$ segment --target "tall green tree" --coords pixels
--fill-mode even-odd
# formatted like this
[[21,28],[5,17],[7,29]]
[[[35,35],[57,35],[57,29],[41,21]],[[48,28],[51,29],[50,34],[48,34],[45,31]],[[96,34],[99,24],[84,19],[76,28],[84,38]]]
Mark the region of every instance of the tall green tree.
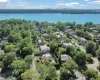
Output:
[[86,63],[86,54],[84,52],[80,51],[76,53],[75,59],[76,63],[80,66],[84,66]]
[[92,78],[96,79],[98,76],[98,72],[92,69],[87,69],[84,73],[85,77],[86,75],[87,80],[90,80]]
[[26,70],[25,72],[21,74],[21,78],[24,80],[40,80],[39,77],[40,77],[39,73],[30,69],[31,70]]
[[56,72],[56,68],[53,66],[49,64],[49,65],[42,64],[40,63],[37,68],[38,71],[40,75],[40,79],[43,80],[56,80],[57,77]]
[[11,62],[11,66],[14,70],[14,75],[16,75],[16,76],[21,74],[22,73],[26,70],[28,69],[28,67],[27,63],[23,60],[16,60],[15,62],[14,60],[12,64]]
[[60,69],[61,75],[61,80],[66,80],[74,76],[75,76],[74,71],[75,70],[79,67],[78,66],[75,62],[76,61],[74,61],[71,59],[69,60],[62,64],[62,65]]
[[6,53],[6,54],[3,58],[2,60],[4,65],[6,68],[9,67],[10,67],[10,65],[16,58],[16,54],[12,52],[8,53]]
[[96,48],[96,43],[92,41],[89,41],[86,45],[86,49],[87,53],[89,53],[93,55],[97,55],[95,54]]

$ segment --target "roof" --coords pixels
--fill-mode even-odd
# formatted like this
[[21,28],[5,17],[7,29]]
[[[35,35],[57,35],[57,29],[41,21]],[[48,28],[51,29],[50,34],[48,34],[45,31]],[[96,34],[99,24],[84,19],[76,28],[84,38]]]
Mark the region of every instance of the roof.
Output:
[[79,40],[84,41],[88,41],[84,38],[79,38]]
[[74,35],[72,36],[76,39],[80,38],[76,35]]
[[56,35],[57,38],[61,38],[61,36],[60,35]]
[[40,47],[40,51],[44,52],[48,52],[50,50],[50,46],[49,48],[45,43],[45,45],[41,45]]
[[72,43],[63,43],[62,45],[64,46],[62,47],[73,46]]
[[67,29],[72,28],[70,26],[66,26]]
[[47,33],[44,33],[43,36],[47,37],[51,36]]
[[66,61],[71,58],[69,57],[71,56],[65,55],[67,54],[62,54],[61,57],[61,61]]
[[92,30],[94,31],[93,32],[98,33],[100,32],[96,30]]
[[55,35],[59,35],[63,36],[64,35],[63,32],[59,31],[61,32],[54,32]]
[[43,57],[45,56],[47,58],[52,58],[52,55],[48,53],[49,54],[44,54]]

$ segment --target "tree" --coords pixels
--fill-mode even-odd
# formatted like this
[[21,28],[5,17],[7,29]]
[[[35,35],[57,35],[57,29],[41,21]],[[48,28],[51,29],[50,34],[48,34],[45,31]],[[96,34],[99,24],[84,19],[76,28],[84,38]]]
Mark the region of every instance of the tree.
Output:
[[87,22],[83,25],[86,27],[94,27],[94,26],[93,22]]
[[88,80],[90,80],[92,78],[96,79],[98,75],[98,72],[92,69],[87,69],[84,73],[84,74]]
[[81,24],[77,24],[75,25],[77,29],[82,29],[82,25]]
[[13,43],[14,41],[14,34],[9,34],[8,38],[8,42],[9,42]]
[[11,66],[14,70],[14,75],[18,75],[22,73],[26,70],[28,69],[28,64],[23,60],[15,60],[17,61],[13,61],[13,64],[12,62]]
[[30,31],[29,30],[27,31],[23,30],[22,33],[22,38],[30,37],[31,35]]
[[74,71],[72,71],[78,68],[78,65],[71,59],[62,64],[62,67],[60,68],[61,74],[61,80],[65,80],[70,78],[74,76]]
[[75,47],[71,46],[67,46],[66,50],[66,54],[71,56],[73,59],[76,53],[76,51]]
[[44,64],[42,64],[40,63],[37,68],[38,71],[40,75],[40,79],[43,80],[55,80],[57,76],[56,73],[56,68],[53,66],[49,64],[48,65]]
[[57,75],[56,74],[56,68],[53,66],[49,66],[47,78],[46,76],[46,80],[55,80]]
[[14,42],[18,43],[19,42],[20,42],[22,38],[20,34],[21,33],[16,33],[14,36]]
[[89,63],[93,63],[92,55],[91,54],[87,54],[86,57],[86,61]]
[[25,58],[25,56],[30,55],[33,53],[32,41],[30,37],[27,37],[23,39],[20,43],[18,53],[20,56],[20,57]]
[[98,67],[97,67],[100,72],[100,63]]
[[64,31],[66,30],[66,26],[62,23],[61,22],[57,22],[56,25],[56,26],[59,30]]
[[0,61],[2,61],[3,57],[4,59],[5,53],[1,52],[0,52]]
[[31,55],[33,52],[33,48],[30,46],[26,47],[24,47],[21,51],[21,55],[23,58],[28,55]]
[[58,51],[58,42],[56,40],[52,40],[50,43],[50,52],[53,52]]
[[6,53],[5,57],[4,55],[2,62],[3,60],[4,67],[9,67],[12,62],[16,59],[16,54],[12,52],[8,53]]
[[89,41],[86,45],[86,49],[87,53],[89,53],[93,55],[97,55],[95,54],[96,48],[96,43],[92,41]]
[[3,68],[4,64],[3,66],[3,61],[0,61],[0,68]]
[[24,80],[39,80],[40,75],[39,74],[39,73],[30,69],[31,70],[26,70],[25,72],[21,74],[21,78]]
[[6,53],[13,52],[16,50],[16,46],[12,44],[8,44],[10,45],[6,45],[4,50],[5,50]]
[[100,47],[96,52],[96,54],[99,60],[100,60]]
[[77,36],[78,36],[82,37],[88,40],[91,40],[92,38],[89,32],[86,32],[79,30],[76,32]]
[[80,51],[75,54],[75,59],[76,63],[80,66],[84,66],[86,63],[86,54],[84,52]]
[[20,34],[21,33],[15,32],[11,33],[10,33],[8,37],[8,42],[14,43],[18,43],[22,38]]
[[30,67],[30,63],[31,64],[33,60],[33,56],[31,55],[29,55],[24,58],[25,62],[27,62]]

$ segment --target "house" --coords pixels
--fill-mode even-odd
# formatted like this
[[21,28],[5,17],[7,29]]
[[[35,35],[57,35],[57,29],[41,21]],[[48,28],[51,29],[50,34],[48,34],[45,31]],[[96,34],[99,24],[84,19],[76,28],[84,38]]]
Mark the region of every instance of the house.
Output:
[[63,32],[59,31],[61,32],[54,32],[54,35],[59,35],[63,36],[64,35]]
[[87,43],[87,40],[84,38],[79,38],[79,44],[82,45]]
[[61,35],[56,35],[57,38],[60,39],[62,38]]
[[44,45],[46,43],[44,41],[38,38],[37,37],[38,45]]
[[70,59],[71,59],[71,57],[65,54],[62,54],[61,57],[61,61],[64,62]]
[[71,43],[63,43],[62,46],[63,48],[67,48],[69,46],[73,46],[73,44]]
[[77,35],[73,35],[74,40],[75,39],[79,39],[79,38]]
[[72,29],[68,29],[65,31],[68,35],[72,35],[71,36],[75,34],[75,33]]
[[55,32],[54,35],[56,35],[57,38],[60,39],[62,38],[63,34],[62,32]]
[[70,29],[71,27],[70,26],[66,26],[66,29]]
[[50,51],[50,47],[49,47],[45,44],[43,45],[41,45],[39,46],[41,54],[42,53],[46,53]]
[[94,28],[89,28],[90,31],[91,29],[91,31],[96,29]]
[[95,30],[93,30],[92,33],[97,34],[99,34],[99,31]]
[[46,38],[49,38],[50,36],[50,34],[46,33],[45,33],[42,35]]
[[42,56],[42,62],[45,62],[47,60],[52,61],[52,55],[48,53],[43,55]]

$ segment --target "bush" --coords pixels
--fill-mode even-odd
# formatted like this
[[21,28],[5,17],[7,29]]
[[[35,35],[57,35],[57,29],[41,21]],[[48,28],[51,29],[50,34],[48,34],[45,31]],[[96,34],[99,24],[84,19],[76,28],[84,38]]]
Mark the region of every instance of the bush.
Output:
[[93,56],[91,54],[87,54],[86,59],[87,62],[89,63],[93,63],[93,59],[91,57]]

